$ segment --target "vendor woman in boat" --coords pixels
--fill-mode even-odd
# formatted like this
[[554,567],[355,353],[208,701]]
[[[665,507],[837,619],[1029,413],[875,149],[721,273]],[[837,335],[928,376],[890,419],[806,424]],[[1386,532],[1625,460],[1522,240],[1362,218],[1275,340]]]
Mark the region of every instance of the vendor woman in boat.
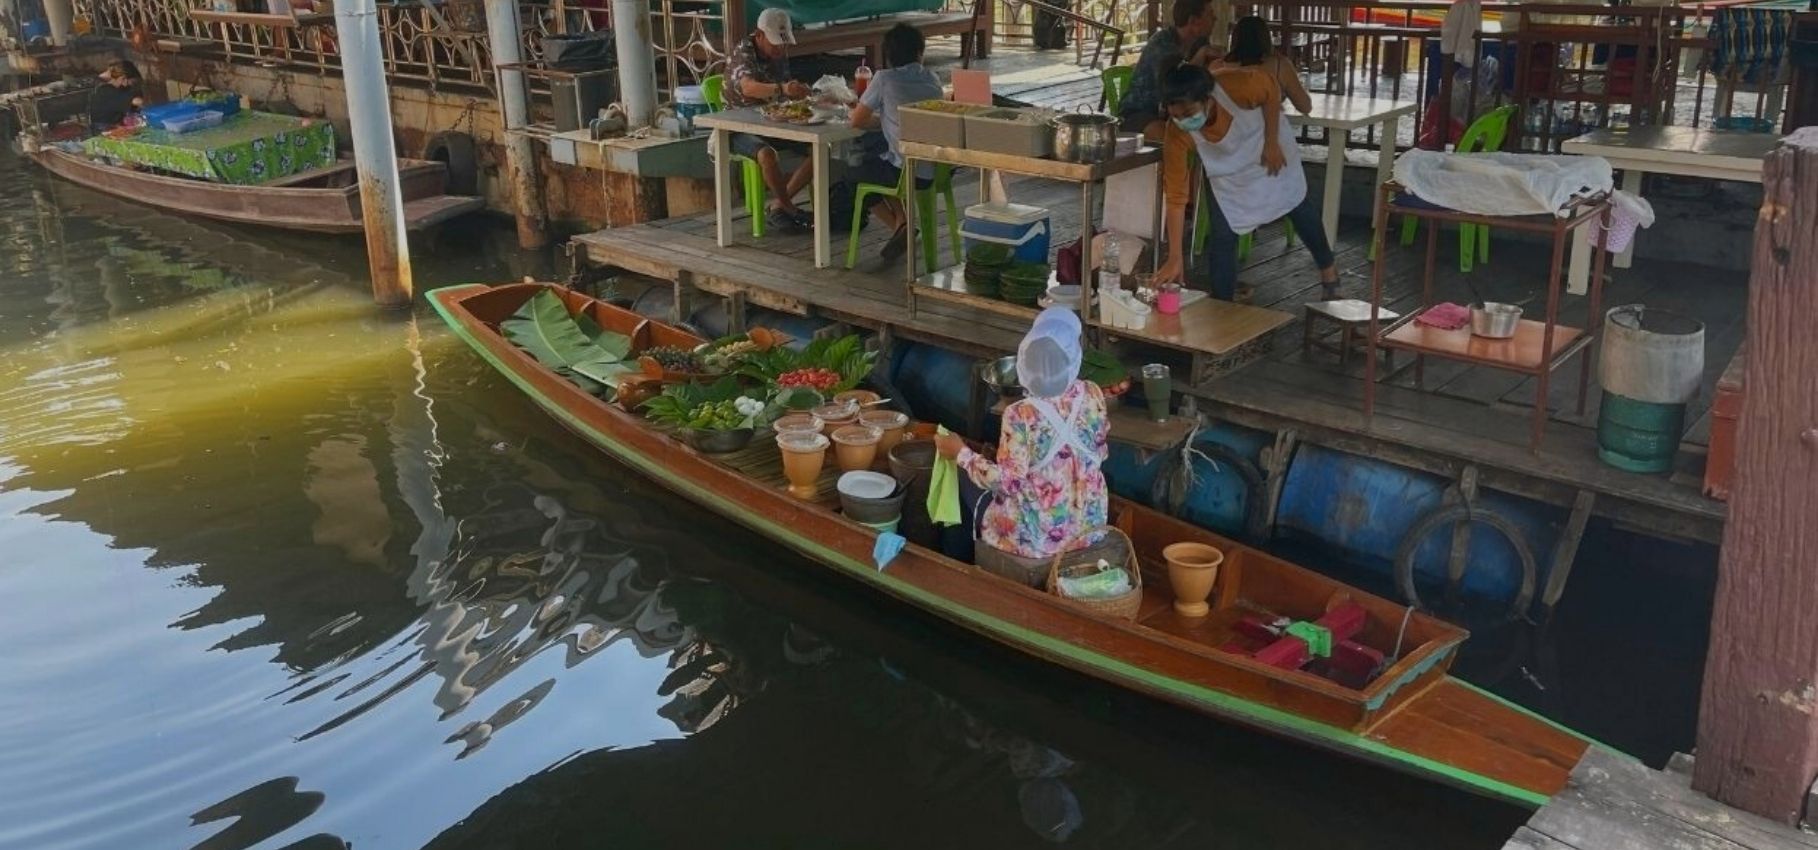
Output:
[[1095,543],[1091,532],[1107,522],[1108,489],[1101,466],[1107,457],[1108,416],[1105,398],[1097,384],[1078,378],[1083,356],[1080,321],[1074,311],[1056,307],[1041,312],[1017,350],[1017,375],[1028,396],[1005,409],[994,460],[973,451],[956,435],[946,434],[936,439],[940,455],[955,461],[977,485],[991,492],[994,500],[985,511],[979,532],[978,563],[989,571],[1034,584],[1046,579],[1048,565],[1059,553],[1081,549]]
[[101,132],[121,125],[129,115],[138,111],[143,105],[142,77],[135,65],[129,61],[119,61],[109,65],[101,76],[102,84],[90,94],[87,111],[92,131]]

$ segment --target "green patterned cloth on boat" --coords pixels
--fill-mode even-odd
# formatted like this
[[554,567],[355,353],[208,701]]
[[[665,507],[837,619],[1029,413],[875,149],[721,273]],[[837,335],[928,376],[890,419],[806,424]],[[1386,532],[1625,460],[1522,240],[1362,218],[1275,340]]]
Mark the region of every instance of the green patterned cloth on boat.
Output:
[[148,127],[124,139],[101,135],[85,140],[83,149],[92,156],[220,183],[254,185],[317,168],[332,166],[337,161],[334,125],[322,120],[309,121],[294,117],[243,110],[216,127],[179,135]]

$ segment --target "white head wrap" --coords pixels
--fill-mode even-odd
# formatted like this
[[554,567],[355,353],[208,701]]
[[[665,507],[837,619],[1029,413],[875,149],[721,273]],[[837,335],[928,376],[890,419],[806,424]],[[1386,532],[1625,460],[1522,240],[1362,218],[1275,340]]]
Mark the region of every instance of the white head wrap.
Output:
[[1054,398],[1062,395],[1078,376],[1083,356],[1081,341],[1082,326],[1076,313],[1067,308],[1051,307],[1041,312],[1019,346],[1017,364],[1018,381],[1031,395],[1041,398]]

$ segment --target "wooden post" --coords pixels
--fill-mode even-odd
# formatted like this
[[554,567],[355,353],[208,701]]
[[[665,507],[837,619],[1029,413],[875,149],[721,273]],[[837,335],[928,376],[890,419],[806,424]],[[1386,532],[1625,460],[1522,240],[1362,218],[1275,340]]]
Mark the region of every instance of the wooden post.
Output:
[[1818,505],[1818,334],[1812,331],[1818,320],[1818,129],[1799,130],[1764,161],[1764,201],[1755,232],[1748,323],[1747,394],[1739,423],[1735,480],[1724,538],[1702,694],[1693,787],[1729,805],[1792,825],[1801,819],[1807,791],[1818,774]]

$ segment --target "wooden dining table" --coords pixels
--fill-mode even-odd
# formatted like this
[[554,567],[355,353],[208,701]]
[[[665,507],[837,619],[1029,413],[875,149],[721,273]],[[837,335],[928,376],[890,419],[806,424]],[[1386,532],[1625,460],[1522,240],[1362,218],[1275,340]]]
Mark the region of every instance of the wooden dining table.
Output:
[[1415,114],[1418,105],[1413,101],[1329,93],[1310,94],[1312,108],[1306,115],[1284,105],[1291,124],[1322,127],[1327,130],[1328,157],[1323,187],[1322,216],[1329,245],[1336,246],[1346,149],[1352,132],[1374,126],[1378,128],[1379,158],[1376,185],[1380,186],[1391,178],[1401,118]]
[[863,135],[845,120],[835,118],[816,124],[797,124],[775,121],[765,117],[757,107],[745,107],[699,115],[694,119],[695,125],[711,130],[710,146],[715,185],[717,242],[722,248],[732,245],[733,186],[731,138],[734,133],[745,133],[764,138],[804,143],[808,146],[812,165],[811,206],[813,220],[814,262],[816,268],[827,268],[831,263],[829,204],[832,150],[839,144]]
[[[1658,173],[1760,184],[1764,157],[1779,145],[1779,134],[1731,130],[1669,126],[1646,126],[1621,129],[1600,129],[1563,142],[1562,153],[1603,157],[1624,174],[1619,188],[1630,194],[1640,197],[1644,174]],[[1591,253],[1588,231],[1575,232],[1568,268],[1567,290],[1575,295],[1587,292]],[[1616,268],[1629,268],[1632,262],[1634,242],[1612,258]]]

